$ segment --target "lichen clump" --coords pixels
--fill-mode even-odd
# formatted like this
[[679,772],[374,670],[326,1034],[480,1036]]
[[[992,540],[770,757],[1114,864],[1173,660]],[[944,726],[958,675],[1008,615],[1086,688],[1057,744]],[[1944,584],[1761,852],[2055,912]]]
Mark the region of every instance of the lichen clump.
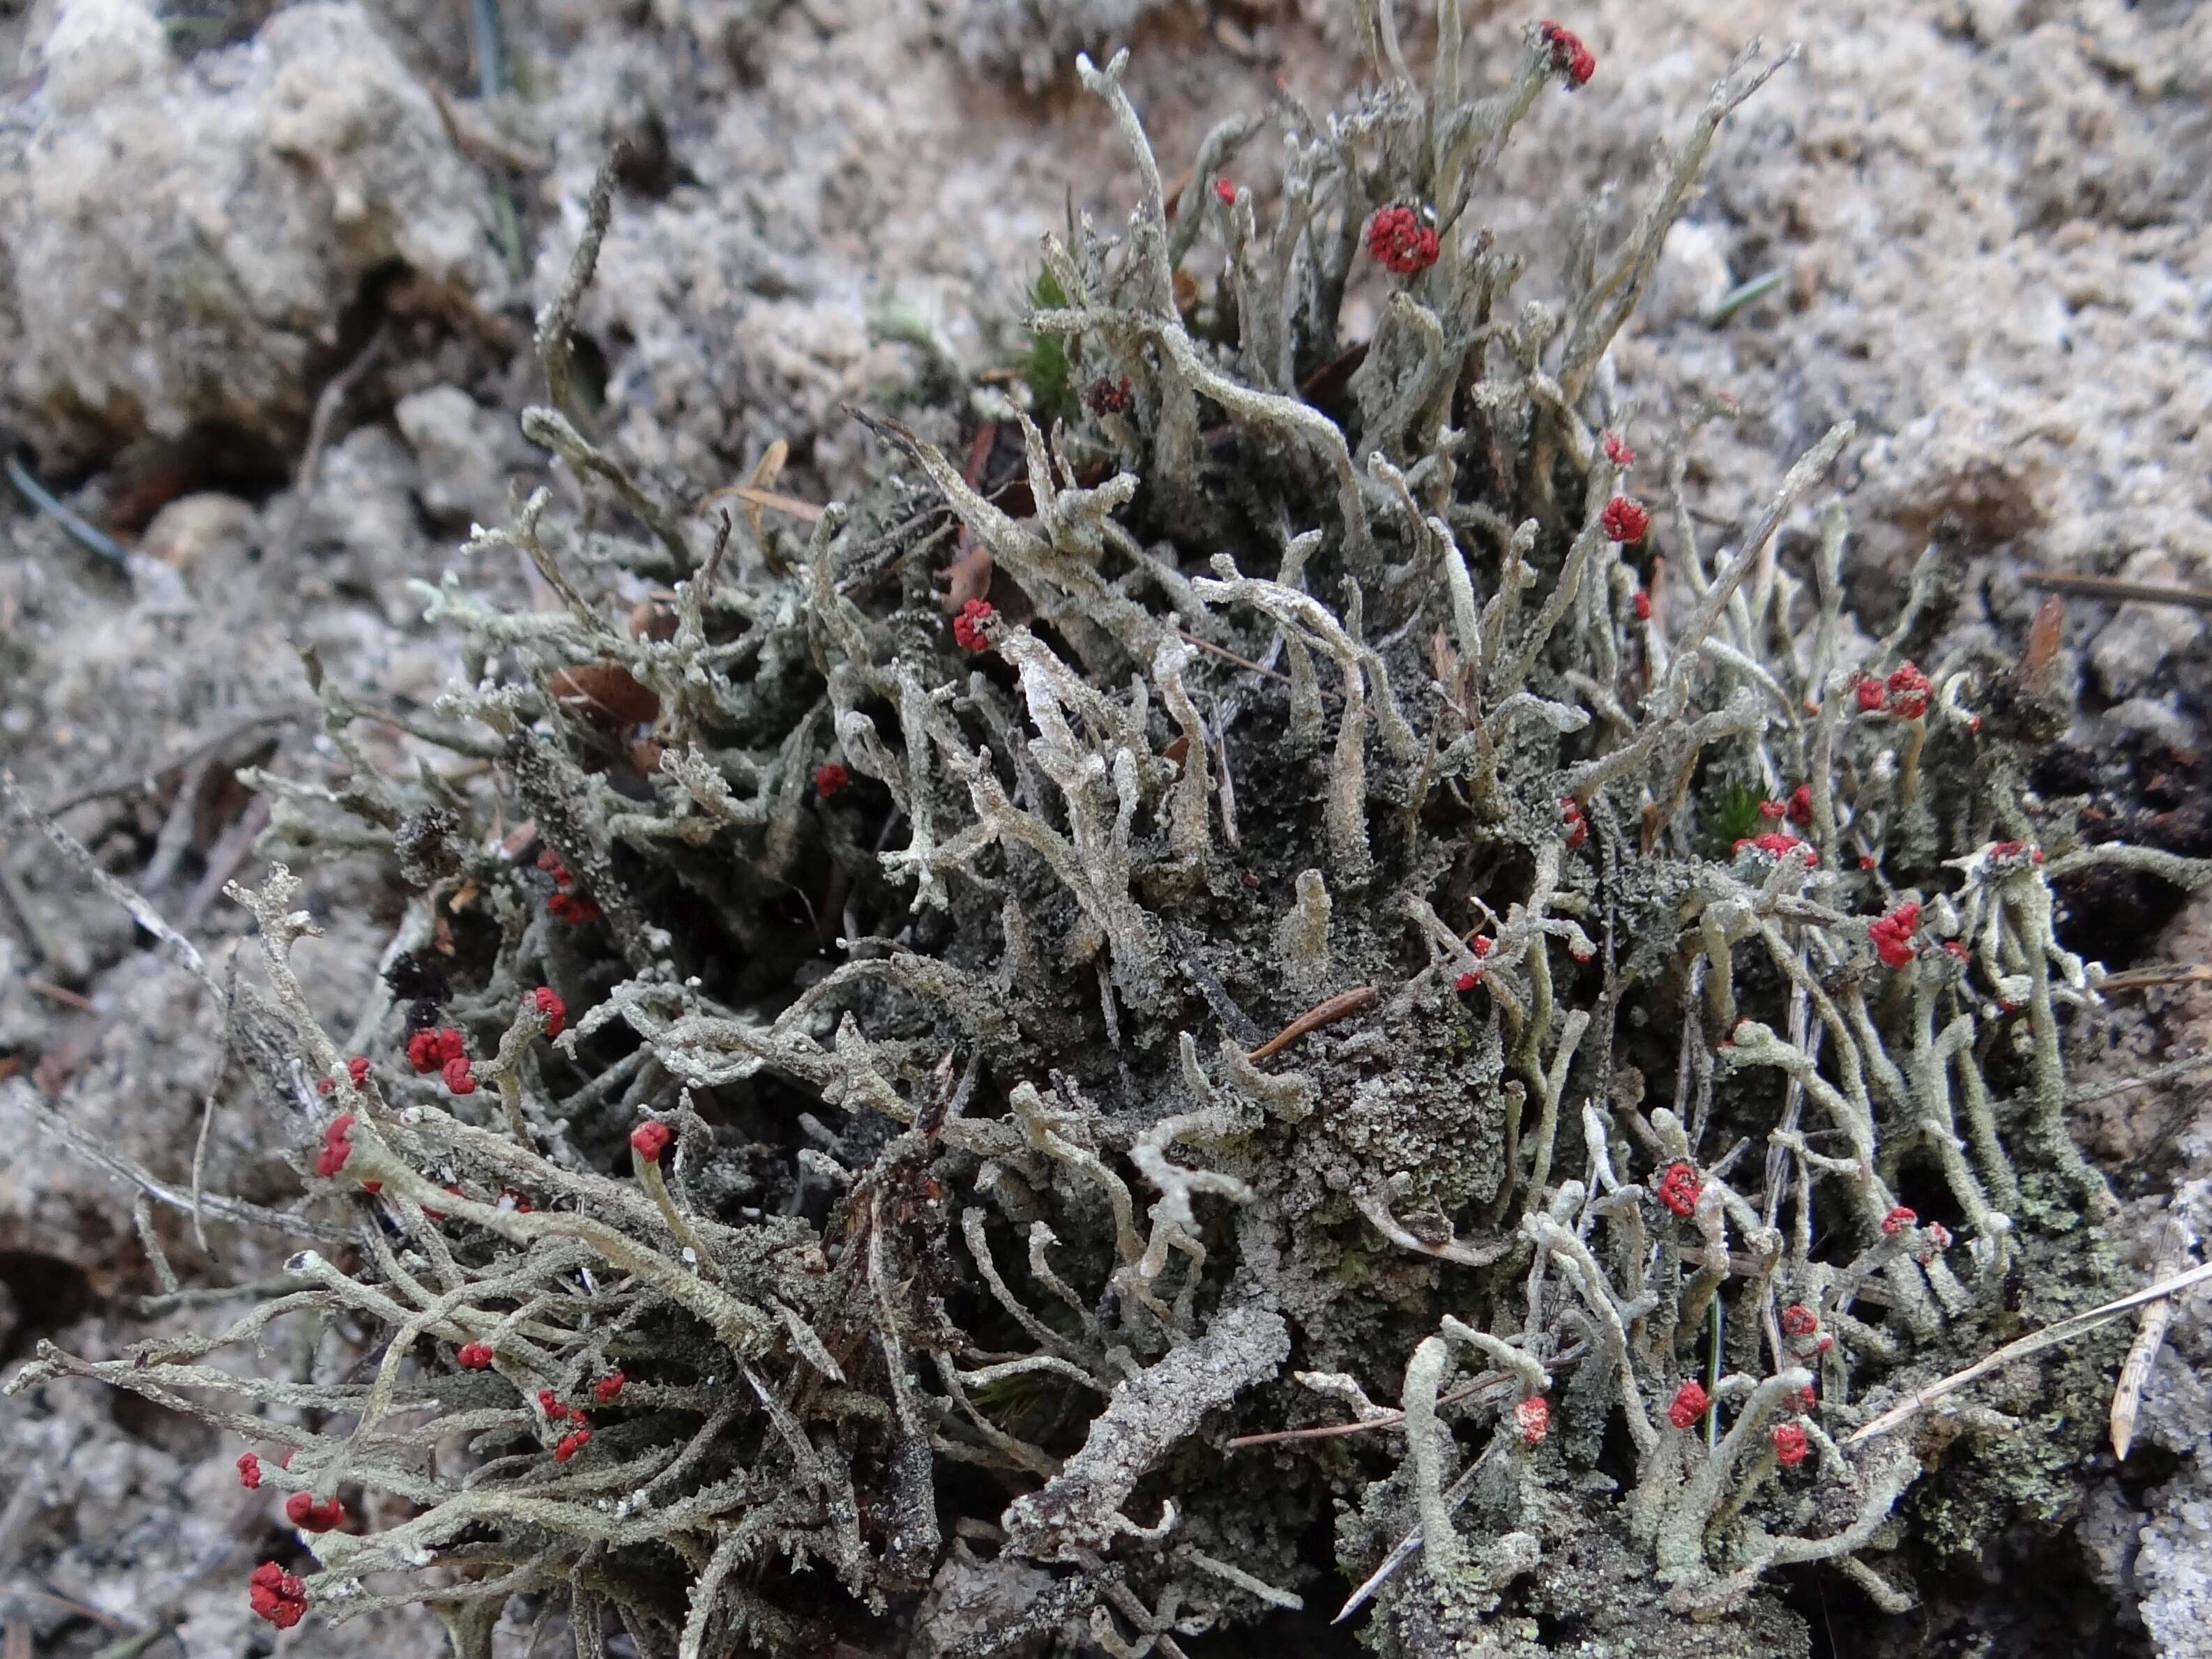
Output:
[[[254,1577],[254,1608],[279,1624],[427,1601],[474,1659],[511,1600],[562,1596],[580,1656],[617,1622],[643,1654],[878,1650],[949,1575],[988,1582],[1024,1607],[956,1645],[969,1659],[1078,1632],[1122,1656],[1308,1602],[1341,1573],[1381,1652],[1538,1652],[1546,1617],[1623,1633],[1735,1610],[1700,1651],[1786,1652],[1803,1636],[1760,1583],[1778,1565],[1829,1561],[1891,1607],[1911,1598],[1904,1494],[1936,1451],[1909,1430],[1845,1445],[1846,1431],[1979,1344],[2023,1274],[2044,1305],[2068,1294],[2051,1242],[2093,1230],[2111,1200],[2067,1135],[2064,1027],[2094,1011],[2098,974],[2053,937],[2051,881],[2099,859],[2194,879],[2180,860],[2075,840],[2021,780],[2066,717],[2044,637],[2018,662],[1943,647],[1957,565],[1932,549],[1893,627],[1869,638],[1842,609],[1840,512],[1784,557],[1777,539],[1851,439],[1839,426],[1788,469],[1763,516],[1714,550],[1682,504],[1687,453],[1722,401],[1645,431],[1605,368],[1722,123],[1778,65],[1735,64],[1672,149],[1626,238],[1544,304],[1514,298],[1520,262],[1473,222],[1483,171],[1544,90],[1589,80],[1588,49],[1548,23],[1478,76],[1443,0],[1436,63],[1416,81],[1385,7],[1362,7],[1380,84],[1332,116],[1279,101],[1279,191],[1212,187],[1261,125],[1236,116],[1210,133],[1173,204],[1114,63],[1079,67],[1133,161],[1138,204],[1118,237],[1082,220],[1046,242],[1032,335],[1056,345],[1060,417],[1042,427],[1003,392],[874,427],[890,460],[876,488],[798,534],[757,499],[680,513],[580,433],[568,408],[568,331],[613,203],[609,172],[568,286],[540,328],[553,403],[523,421],[628,531],[559,521],[543,492],[467,554],[523,553],[558,605],[507,612],[451,574],[422,598],[465,641],[471,677],[408,730],[466,766],[381,776],[351,736],[379,708],[318,681],[339,771],[262,780],[287,856],[383,849],[418,890],[362,1064],[318,1025],[288,964],[311,927],[283,867],[251,894],[271,991],[226,994],[265,1081],[296,1115],[315,1238],[283,1293],[231,1328],[95,1364],[48,1351],[15,1383],[90,1374],[289,1454],[252,1468],[319,1519],[356,1487],[382,1492],[378,1528],[313,1532],[312,1568]],[[199,1363],[310,1316],[356,1332],[356,1358],[291,1379]],[[1343,335],[1352,289],[1382,296],[1370,337]],[[1984,1407],[1948,1419],[1944,1443],[2007,1421]]]

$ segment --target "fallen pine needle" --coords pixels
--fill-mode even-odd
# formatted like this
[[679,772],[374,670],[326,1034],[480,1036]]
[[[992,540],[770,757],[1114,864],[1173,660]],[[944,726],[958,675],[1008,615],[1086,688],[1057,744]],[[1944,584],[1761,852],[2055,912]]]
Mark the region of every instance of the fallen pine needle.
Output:
[[43,979],[33,977],[23,981],[26,989],[82,1012],[89,1013],[97,1012],[94,1004],[83,995]]
[[2136,1307],[2161,1300],[2212,1277],[2212,1265],[2204,1265],[2167,1279],[2124,1297],[2054,1324],[1995,1351],[1977,1363],[1918,1390],[1905,1401],[1859,1428],[1844,1444],[1856,1444],[1899,1426],[1929,1405],[2003,1365],[2068,1340]]
[[1303,1013],[1273,1037],[1251,1051],[1248,1058],[1254,1063],[1270,1058],[1313,1030],[1348,1017],[1373,1000],[1376,994],[1372,985],[1363,985],[1335,995]]

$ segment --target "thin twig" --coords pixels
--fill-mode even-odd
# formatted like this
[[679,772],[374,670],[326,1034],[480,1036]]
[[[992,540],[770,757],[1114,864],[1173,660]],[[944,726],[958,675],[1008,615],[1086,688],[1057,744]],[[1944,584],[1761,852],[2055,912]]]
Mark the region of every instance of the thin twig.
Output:
[[586,201],[585,227],[560,289],[537,319],[535,341],[554,409],[564,411],[570,407],[570,368],[574,325],[582,298],[592,277],[600,248],[610,224],[620,168],[627,160],[627,146],[618,140],[601,162]]
[[2120,602],[2175,605],[2198,610],[2212,611],[2212,589],[2140,583],[2124,580],[2045,573],[2027,573],[2020,579],[2028,586]]
[[294,479],[294,499],[285,520],[282,539],[288,543],[295,542],[311,501],[313,481],[321,454],[345,398],[381,355],[389,339],[391,326],[388,318],[380,322],[367,343],[350,362],[330,380],[316,399],[305,447]]
[[[164,1182],[104,1140],[82,1132],[66,1116],[52,1108],[28,1085],[12,1079],[0,1085],[0,1107],[12,1107],[27,1114],[46,1132],[82,1156],[170,1207],[190,1213],[193,1207],[192,1194]],[[209,1195],[203,1200],[206,1212],[222,1221],[266,1228],[273,1231],[324,1243],[344,1243],[353,1237],[347,1230],[299,1214],[272,1209],[231,1197]]]
[[254,843],[269,822],[271,810],[269,796],[257,795],[210,850],[204,874],[179,912],[179,929],[189,933],[196,930],[206,914],[252,851]]
[[148,787],[172,774],[191,767],[227,748],[236,738],[260,728],[294,724],[304,717],[297,711],[256,715],[194,744],[179,755],[152,768],[112,777],[78,790],[40,810],[47,817],[58,817],[93,801]]
[[190,1289],[141,1297],[133,1304],[140,1317],[155,1318],[183,1310],[215,1306],[241,1299],[270,1300],[313,1288],[315,1281],[285,1275],[231,1285]]
[[140,927],[169,948],[201,983],[218,997],[222,995],[196,946],[173,927],[143,896],[108,872],[87,848],[53,819],[38,811],[25,799],[12,773],[0,768],[0,804],[42,832],[51,843],[111,901],[126,911]]
[[1374,1000],[1376,994],[1373,985],[1363,985],[1337,994],[1301,1014],[1274,1036],[1249,1053],[1248,1059],[1255,1063],[1268,1059],[1312,1031],[1340,1020],[1358,1011]]
[[[1397,1546],[1376,1571],[1353,1592],[1332,1621],[1333,1625],[1342,1624],[1367,1602],[1393,1573],[1420,1547],[1422,1529],[1417,1525]],[[1476,1476],[1505,1442],[1505,1434],[1494,1435],[1486,1448],[1443,1494],[1447,1510],[1458,1505],[1472,1489]]]
[[1175,631],[1184,641],[1223,659],[1245,670],[1285,684],[1291,684],[1287,677],[1201,638],[1179,627]]
[[459,150],[481,162],[490,162],[522,173],[542,171],[551,164],[547,155],[507,137],[475,112],[460,106],[440,82],[431,79],[424,83],[438,109],[447,135]]
[[1928,1406],[2005,1364],[2067,1341],[2134,1308],[2166,1298],[2212,1277],[2212,1264],[2207,1264],[2157,1283],[2131,1295],[2059,1322],[2002,1347],[1975,1364],[1914,1392],[1908,1400],[1857,1430],[1844,1444],[1856,1444],[1900,1425]]
[[99,1650],[94,1659],[135,1659],[173,1632],[180,1620],[180,1614],[172,1611],[164,1613],[146,1629],[124,1637]]
[[[1402,1427],[1406,1417],[1402,1408],[1381,1411],[1375,1417],[1357,1422],[1322,1425],[1299,1429],[1258,1433],[1230,1438],[1224,1444],[1230,1449],[1340,1437],[1370,1432],[1389,1431]],[[1485,1372],[1437,1398],[1437,1409],[1463,1401],[1478,1391],[1515,1380],[1505,1371]]]
[[[191,1161],[191,1215],[196,1241],[204,1255],[214,1255],[204,1229],[204,1168],[213,1120],[232,1054],[233,1021],[226,1015],[214,1072],[207,1091]],[[228,959],[226,980],[226,1007],[234,1007],[239,957],[237,944],[234,943]]]
[[[1303,1429],[1267,1432],[1233,1437],[1224,1443],[1231,1449],[1344,1437],[1371,1431],[1386,1431],[1401,1427],[1406,1415],[1401,1409],[1386,1409],[1370,1419],[1352,1423],[1316,1425]],[[1512,1374],[1501,1370],[1481,1373],[1437,1398],[1437,1409],[1465,1400],[1477,1392],[1516,1381]],[[1544,1363],[1548,1371],[1557,1372],[1578,1361],[1586,1351],[1586,1345],[1578,1342]]]
[[1472,1267],[1486,1267],[1511,1253],[1520,1242],[1520,1234],[1512,1232],[1479,1246],[1462,1243],[1455,1237],[1439,1243],[1424,1240],[1396,1219],[1381,1190],[1374,1188],[1354,1196],[1354,1205],[1378,1231],[1401,1248],[1437,1259]]
[[128,1629],[128,1621],[101,1611],[79,1601],[46,1590],[18,1584],[11,1584],[1,1594],[9,1598],[18,1598],[41,1603],[112,1630]]
[[2155,1068],[2150,1071],[2109,1083],[2081,1085],[2068,1092],[2067,1103],[2070,1108],[2097,1102],[2136,1088],[2156,1085],[2212,1067],[2212,1054],[2197,1054]]

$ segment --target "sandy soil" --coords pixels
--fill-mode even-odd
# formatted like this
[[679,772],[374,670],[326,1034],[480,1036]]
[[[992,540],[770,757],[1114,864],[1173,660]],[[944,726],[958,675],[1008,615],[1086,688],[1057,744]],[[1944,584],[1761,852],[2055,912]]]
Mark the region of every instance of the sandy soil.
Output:
[[[1133,88],[1171,178],[1215,118],[1289,94],[1323,103],[1364,72],[1335,0],[1194,5],[1030,0],[507,0],[509,94],[483,102],[464,5],[40,0],[0,15],[0,438],[115,542],[125,567],[88,552],[11,495],[0,509],[0,759],[116,871],[138,882],[221,963],[243,923],[218,887],[249,858],[255,811],[234,774],[315,741],[297,648],[399,706],[426,704],[454,667],[403,586],[442,569],[465,527],[552,475],[514,429],[534,385],[529,321],[566,269],[592,173],[611,137],[641,145],[583,320],[605,386],[601,428],[664,483],[691,496],[738,477],[778,438],[793,454],[781,488],[820,500],[860,478],[871,453],[842,404],[898,402],[944,369],[1002,361],[1038,237],[1073,210],[1117,220],[1133,192],[1103,113],[1054,68],[1074,45],[1133,46]],[[1742,417],[1700,440],[1690,469],[1700,532],[1723,544],[1804,445],[1843,417],[1860,432],[1842,472],[1858,600],[1879,614],[1939,517],[1957,518],[1977,557],[1967,628],[2009,636],[2034,608],[2022,573],[2041,568],[2212,585],[2211,8],[2114,0],[1754,0],[1729,5],[1595,0],[1570,17],[1601,58],[1586,90],[1548,94],[1498,170],[1491,223],[1529,263],[1524,297],[1546,294],[1578,215],[1617,236],[1651,174],[1653,141],[1676,131],[1748,35],[1804,50],[1737,119],[1615,367],[1655,453],[1691,397],[1725,391]],[[42,1335],[112,1350],[138,1334],[127,1298],[158,1288],[121,1187],[69,1156],[25,1107],[33,1096],[170,1181],[183,1180],[210,1091],[209,1186],[270,1200],[287,1191],[283,1127],[226,1084],[215,1033],[191,984],[26,836],[0,852],[0,1334],[11,1359]],[[0,1402],[0,1615],[70,1655],[163,1621],[191,1656],[246,1653],[258,1638],[237,1581],[274,1528],[215,1436],[80,1387]],[[2145,1413],[2168,1474],[2103,1482],[2084,1547],[2169,1656],[2212,1653],[2212,1481],[2175,1457],[2212,1425],[2203,1386],[2169,1359]],[[2074,602],[2065,635],[2086,697],[2081,742],[2199,750],[2212,676],[2200,612]],[[2088,1124],[2148,1236],[2172,1191],[2212,1221],[2212,1116],[2184,1088],[2117,1096]],[[312,887],[331,936],[313,957],[331,1012],[358,1005],[392,921],[380,871],[337,861]],[[2117,1026],[2114,1068],[2212,1042],[2202,988],[2159,993]],[[164,1218],[159,1234],[189,1285],[266,1273],[283,1243]],[[313,1631],[317,1653],[430,1651],[435,1632],[422,1617]],[[2143,957],[2205,961],[2212,907],[2199,902]],[[1474,64],[1503,60],[1525,16],[1474,3]],[[2202,1363],[2209,1341],[2202,1304],[2177,1322],[2174,1352]],[[1232,166],[1266,199],[1275,158],[1263,135]],[[1731,292],[1771,273],[1771,291],[1716,321]]]

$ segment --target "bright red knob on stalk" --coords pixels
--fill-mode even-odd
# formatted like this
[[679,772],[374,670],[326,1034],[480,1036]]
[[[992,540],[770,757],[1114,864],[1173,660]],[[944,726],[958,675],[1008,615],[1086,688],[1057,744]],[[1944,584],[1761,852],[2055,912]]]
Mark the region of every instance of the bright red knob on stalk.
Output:
[[1794,1468],[1804,1462],[1808,1451],[1808,1439],[1806,1431],[1801,1425],[1793,1422],[1776,1425],[1771,1436],[1778,1462],[1784,1468]]
[[985,629],[995,621],[997,613],[994,606],[983,599],[969,599],[963,604],[959,613],[953,618],[952,628],[956,641],[962,649],[972,653],[979,653],[988,648],[990,643]]
[[307,1610],[303,1581],[284,1571],[279,1564],[271,1560],[257,1567],[249,1578],[249,1603],[253,1613],[280,1629],[289,1629],[300,1622]]
[[345,1519],[343,1503],[336,1496],[319,1502],[307,1492],[299,1492],[291,1494],[287,1499],[284,1508],[288,1520],[305,1531],[319,1533],[336,1529]]
[[1370,217],[1366,230],[1366,243],[1371,256],[1391,270],[1401,275],[1414,275],[1434,264],[1440,254],[1440,241],[1436,228],[1425,223],[1415,208],[1401,204],[1381,208]]
[[1687,1431],[1705,1414],[1710,1406],[1710,1398],[1705,1388],[1695,1380],[1682,1382],[1668,1406],[1668,1420],[1676,1429]]
[[1702,1189],[1702,1179],[1694,1167],[1688,1163],[1678,1161],[1669,1165],[1662,1173],[1656,1189],[1659,1200],[1662,1206],[1679,1217],[1686,1218],[1692,1214]]
[[1631,498],[1616,495],[1609,501],[1600,514],[1600,523],[1608,539],[1618,544],[1632,544],[1642,541],[1650,529],[1650,516],[1648,509],[1641,503]]

